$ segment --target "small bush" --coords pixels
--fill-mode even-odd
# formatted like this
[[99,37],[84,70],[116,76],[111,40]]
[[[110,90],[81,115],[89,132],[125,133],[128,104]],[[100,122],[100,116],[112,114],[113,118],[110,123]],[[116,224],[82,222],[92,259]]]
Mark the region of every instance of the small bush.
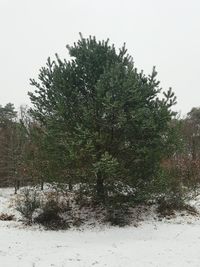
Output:
[[14,215],[9,215],[6,213],[1,213],[0,216],[0,220],[3,221],[10,221],[14,220]]
[[185,204],[181,201],[176,202],[175,198],[168,199],[162,198],[158,201],[158,203],[157,212],[162,216],[164,217],[169,216],[173,216],[175,213],[176,212],[174,211],[183,210],[184,205]]
[[173,169],[168,169],[164,168],[160,170],[160,171],[152,182],[147,189],[150,193],[150,198],[154,200],[154,201],[158,203],[163,201],[167,203],[168,201],[169,205],[175,205],[178,207],[176,208],[183,206],[184,203],[188,197],[188,194],[189,190],[183,185],[182,178],[180,174],[175,168]]
[[163,196],[158,202],[157,212],[162,216],[164,217],[168,216],[172,216],[175,215],[175,211],[186,211],[194,215],[195,214],[197,214],[197,210],[193,207],[185,203],[181,198],[174,197],[168,198],[164,198]]
[[23,217],[24,217],[28,224],[32,223],[33,219],[33,215],[36,210],[40,207],[40,201],[37,190],[35,189],[31,189],[27,188],[22,191],[22,192],[18,197],[16,201],[16,210],[20,212]]
[[122,227],[129,224],[129,208],[127,204],[119,203],[112,203],[107,206],[107,210],[106,221],[109,222],[110,222],[110,224],[114,226],[118,226]]
[[58,229],[64,229],[69,228],[69,226],[67,222],[63,219],[61,215],[63,210],[63,208],[60,204],[57,199],[49,198],[41,208],[41,212],[40,213],[34,220],[35,223],[38,223],[44,226],[48,229],[53,229],[51,230]]

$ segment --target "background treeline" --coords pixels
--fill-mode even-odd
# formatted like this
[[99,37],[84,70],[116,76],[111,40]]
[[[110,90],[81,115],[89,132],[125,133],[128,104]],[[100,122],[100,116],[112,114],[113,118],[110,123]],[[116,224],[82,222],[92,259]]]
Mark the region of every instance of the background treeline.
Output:
[[[0,177],[1,187],[8,186],[22,186],[30,184],[36,184],[46,182],[68,183],[70,189],[78,181],[73,176],[68,174],[71,170],[73,173],[73,169],[68,169],[63,166],[64,157],[55,154],[59,152],[54,150],[58,143],[54,144],[52,139],[48,140],[47,134],[42,126],[37,123],[32,117],[28,108],[21,106],[18,113],[13,104],[9,103],[4,106],[0,106]],[[174,150],[172,154],[161,159],[158,177],[159,182],[179,184],[195,188],[198,188],[200,180],[200,108],[193,108],[185,118],[174,118],[171,122],[170,126],[173,133],[171,137],[176,142],[173,142]],[[162,178],[163,174],[167,176]],[[113,184],[115,180],[113,177]],[[61,151],[59,153],[65,153]]]
[[154,68],[151,75],[147,76],[135,68],[132,57],[128,55],[124,45],[118,52],[108,41],[99,42],[93,36],[86,39],[81,36],[80,40],[72,46],[67,46],[71,60],[61,60],[57,55],[55,61],[48,60],[46,66],[40,70],[38,81],[31,80],[31,84],[36,88],[34,92],[29,93],[33,108],[21,107],[18,113],[12,103],[0,107],[0,186],[15,186],[16,190],[20,186],[31,184],[41,184],[41,190],[44,182],[54,182],[67,185],[69,191],[78,190],[81,196],[85,195],[90,196],[98,203],[123,203],[127,202],[138,203],[151,200],[167,201],[177,205],[182,205],[186,192],[192,189],[194,193],[198,187],[200,179],[200,109],[194,107],[184,119],[178,117],[176,113],[172,111],[172,107],[177,101],[171,89],[161,95],[162,91],[156,78],[157,73]]

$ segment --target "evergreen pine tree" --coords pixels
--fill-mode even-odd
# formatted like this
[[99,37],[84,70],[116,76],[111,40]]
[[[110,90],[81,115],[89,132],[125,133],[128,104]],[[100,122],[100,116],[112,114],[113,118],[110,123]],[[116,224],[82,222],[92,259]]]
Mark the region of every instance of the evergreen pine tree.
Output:
[[46,67],[41,68],[38,81],[32,79],[31,84],[37,89],[33,92],[29,92],[30,99],[34,107],[31,112],[34,117],[45,128],[48,154],[54,168],[54,172],[63,173],[67,182],[86,184],[91,188],[95,188],[96,195],[102,202],[108,194],[126,188],[138,189],[145,186],[156,174],[161,158],[166,154],[169,137],[169,124],[174,114],[170,109],[177,101],[171,89],[164,93],[163,98],[158,97],[162,91],[156,78],[157,74],[154,67],[151,75],[147,76],[135,68],[132,57],[127,52],[125,45],[117,52],[114,45],[110,45],[108,41],[97,41],[95,37],[83,38],[81,34],[80,40],[72,46],[67,46],[71,60],[61,60],[57,54],[55,61],[48,59]]

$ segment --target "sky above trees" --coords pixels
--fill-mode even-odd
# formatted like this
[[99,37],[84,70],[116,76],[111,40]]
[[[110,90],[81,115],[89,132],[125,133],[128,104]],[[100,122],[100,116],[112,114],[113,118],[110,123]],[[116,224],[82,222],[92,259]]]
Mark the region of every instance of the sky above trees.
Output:
[[21,0],[17,1],[5,0],[0,0],[0,30],[1,34],[0,51],[0,85],[1,105],[11,101],[17,106],[30,103],[27,94],[30,89],[29,78],[37,78],[39,68],[44,65],[48,56],[53,57],[55,53],[67,58],[66,44],[71,44],[79,38],[79,31],[85,36],[94,35],[99,39],[106,39],[108,36],[113,44],[120,48],[125,41],[129,52],[133,56],[136,68],[143,69],[146,74],[151,73],[152,67],[156,66],[162,87],[166,89],[171,86],[178,98],[178,103],[176,110],[181,110],[182,114],[188,113],[193,106],[200,106],[199,78],[200,44],[200,19],[199,15],[200,5],[199,0],[171,0],[167,1],[153,0],[104,0],[100,1],[88,0],[41,0]]

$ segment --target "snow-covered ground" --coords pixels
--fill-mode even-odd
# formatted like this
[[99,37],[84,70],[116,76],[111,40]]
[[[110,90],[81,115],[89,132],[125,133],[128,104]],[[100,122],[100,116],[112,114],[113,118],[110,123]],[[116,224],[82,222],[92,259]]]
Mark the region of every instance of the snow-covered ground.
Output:
[[[76,267],[104,266],[115,267],[124,266],[128,267],[149,266],[157,267],[168,266],[182,267],[187,266],[195,267],[200,267],[200,221],[198,217],[190,217],[181,216],[173,220],[165,220],[161,221],[148,219],[140,223],[138,227],[131,226],[123,228],[102,226],[81,231],[72,229],[65,231],[45,231],[36,227],[25,227],[19,222],[10,222],[0,221],[0,266],[5,267],[49,267],[53,266],[60,267]],[[13,212],[8,201],[13,190],[9,189],[0,189],[0,212],[9,212],[9,208]]]

